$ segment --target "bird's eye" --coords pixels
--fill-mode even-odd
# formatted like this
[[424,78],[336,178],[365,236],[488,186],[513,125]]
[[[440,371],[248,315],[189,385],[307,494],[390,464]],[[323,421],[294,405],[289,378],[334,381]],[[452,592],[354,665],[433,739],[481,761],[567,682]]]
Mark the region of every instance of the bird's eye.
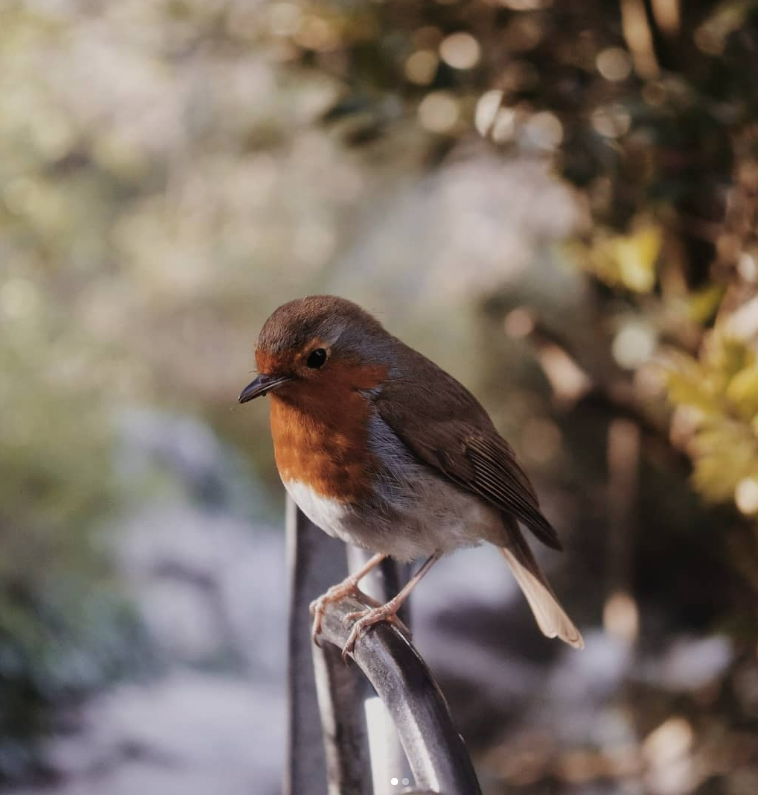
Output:
[[325,349],[321,348],[317,348],[309,354],[306,361],[306,365],[310,368],[317,369],[323,366],[327,359],[327,353]]

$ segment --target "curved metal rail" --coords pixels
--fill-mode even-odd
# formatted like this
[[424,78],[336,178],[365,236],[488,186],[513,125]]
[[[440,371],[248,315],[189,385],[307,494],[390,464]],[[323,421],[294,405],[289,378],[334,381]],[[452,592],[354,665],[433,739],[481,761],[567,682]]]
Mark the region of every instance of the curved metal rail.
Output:
[[[370,629],[359,641],[352,656],[355,662],[368,679],[392,716],[418,788],[446,795],[480,795],[481,791],[469,756],[462,739],[454,727],[446,700],[414,646],[395,628],[387,624],[379,624]],[[351,625],[343,626],[343,619],[349,613],[366,607],[355,599],[346,598],[326,609],[323,625],[323,637],[337,648],[337,653],[328,656],[330,666],[342,665],[339,652],[347,639]]]
[[[342,624],[343,616],[363,606],[350,597],[330,606],[324,617],[322,649],[315,646],[310,640],[309,602],[347,573],[345,545],[328,537],[289,502],[287,516],[288,553],[290,574],[289,677],[289,762],[285,777],[284,795],[360,795],[392,793],[411,795],[482,795],[464,743],[453,726],[447,703],[418,652],[400,633],[386,623],[371,628],[355,646],[354,664],[343,665],[340,654],[350,629]],[[371,753],[364,703],[372,685],[397,731],[403,750],[392,748],[396,740],[389,738],[384,755]],[[370,585],[374,597],[387,598],[381,588],[397,589],[398,570],[389,562]],[[407,775],[403,751],[415,781],[415,788],[406,789],[401,786]]]

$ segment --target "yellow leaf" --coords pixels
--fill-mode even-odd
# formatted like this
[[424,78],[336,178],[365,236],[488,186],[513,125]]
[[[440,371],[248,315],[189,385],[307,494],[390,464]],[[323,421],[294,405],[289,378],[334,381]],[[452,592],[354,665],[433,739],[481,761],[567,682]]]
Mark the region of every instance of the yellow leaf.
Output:
[[714,284],[705,288],[690,295],[687,306],[687,312],[690,318],[696,322],[701,323],[705,323],[713,317],[717,310],[725,293],[726,287],[720,284]]
[[722,414],[721,407],[717,399],[704,388],[705,380],[692,378],[690,374],[672,371],[668,374],[667,383],[670,400],[675,404],[697,409],[706,416]]
[[661,233],[657,227],[650,226],[641,229],[629,236],[616,238],[614,242],[615,256],[618,266],[621,281],[627,288],[637,292],[644,293],[649,292],[654,287],[656,276],[655,268],[661,246]]
[[613,235],[601,230],[590,246],[575,245],[569,250],[572,255],[600,279],[611,285],[620,285],[635,292],[646,293],[653,289],[656,279],[656,266],[662,243],[662,235],[660,229],[656,226],[646,223],[627,235]]
[[717,502],[733,501],[736,487],[740,481],[753,475],[758,465],[758,451],[755,438],[746,432],[747,428],[741,423],[726,420],[711,425],[709,429],[701,431],[697,434],[694,445],[694,470],[693,477],[696,487],[707,499]]
[[752,420],[758,413],[758,366],[754,365],[746,368],[737,373],[729,382],[726,392],[728,398],[739,412],[745,419]]

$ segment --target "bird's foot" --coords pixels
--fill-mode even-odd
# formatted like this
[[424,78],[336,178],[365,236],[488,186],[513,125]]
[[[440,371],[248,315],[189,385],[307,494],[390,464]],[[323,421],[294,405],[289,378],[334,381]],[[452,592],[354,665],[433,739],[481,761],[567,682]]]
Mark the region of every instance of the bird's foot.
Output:
[[311,602],[309,607],[310,613],[314,618],[312,628],[312,638],[314,643],[319,646],[318,636],[321,632],[324,613],[328,605],[339,601],[346,596],[357,596],[363,601],[378,605],[380,604],[364,594],[359,590],[357,582],[350,578],[348,578],[342,582],[329,588],[326,593]]
[[343,619],[343,626],[347,627],[350,623],[354,622],[347,640],[343,648],[342,655],[343,662],[347,663],[347,655],[352,653],[356,643],[369,628],[375,624],[382,622],[388,622],[397,628],[410,640],[411,632],[399,618],[397,612],[401,605],[395,604],[391,599],[388,603],[347,614]]

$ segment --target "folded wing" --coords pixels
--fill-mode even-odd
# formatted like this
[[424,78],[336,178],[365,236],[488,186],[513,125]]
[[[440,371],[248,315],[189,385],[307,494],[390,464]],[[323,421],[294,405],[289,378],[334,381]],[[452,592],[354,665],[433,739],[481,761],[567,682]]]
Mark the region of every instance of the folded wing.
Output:
[[[515,517],[532,531],[537,538],[549,547],[561,549],[557,534],[540,510],[538,500],[530,481],[517,460],[513,449],[498,433],[481,404],[457,381],[419,353],[404,345],[397,373],[393,374],[374,398],[377,409],[384,420],[413,453],[423,462],[441,472],[463,489],[477,495],[509,516]],[[443,382],[443,395],[427,386]]]

